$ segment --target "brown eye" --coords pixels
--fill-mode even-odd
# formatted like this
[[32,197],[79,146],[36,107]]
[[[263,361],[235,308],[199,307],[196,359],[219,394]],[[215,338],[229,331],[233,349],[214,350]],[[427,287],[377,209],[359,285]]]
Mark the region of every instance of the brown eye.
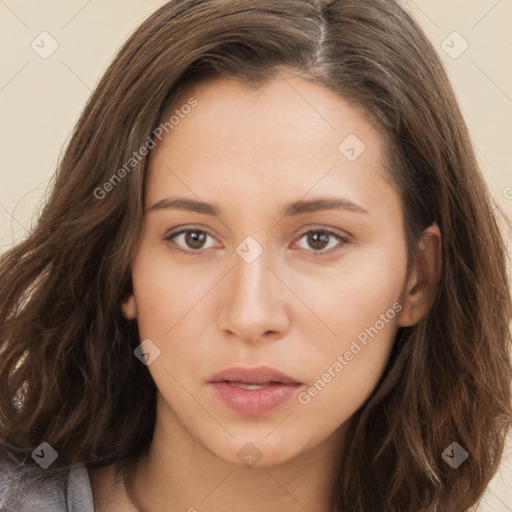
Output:
[[188,231],[185,236],[185,242],[188,247],[195,249],[200,249],[206,240],[206,233],[201,231]]
[[299,241],[305,239],[308,247],[301,247],[310,250],[315,254],[320,255],[335,252],[351,241],[348,238],[329,230],[323,229],[318,229],[314,230],[310,230],[302,234]]
[[330,235],[324,232],[315,231],[317,232],[309,232],[307,235],[307,241],[313,249],[317,250],[321,250],[325,248],[328,244],[330,237]]
[[165,240],[172,243],[177,246],[177,250],[190,253],[198,252],[209,247],[205,247],[208,237],[212,237],[205,231],[194,229],[183,229],[176,233],[172,233],[165,238]]

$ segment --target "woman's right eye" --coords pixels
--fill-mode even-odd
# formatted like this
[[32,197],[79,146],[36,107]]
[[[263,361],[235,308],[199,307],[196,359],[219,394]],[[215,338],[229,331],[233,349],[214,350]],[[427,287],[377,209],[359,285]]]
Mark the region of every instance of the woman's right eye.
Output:
[[187,228],[170,234],[163,239],[178,246],[177,250],[187,253],[198,253],[201,251],[211,247],[204,247],[207,237],[211,237],[210,234],[203,230]]

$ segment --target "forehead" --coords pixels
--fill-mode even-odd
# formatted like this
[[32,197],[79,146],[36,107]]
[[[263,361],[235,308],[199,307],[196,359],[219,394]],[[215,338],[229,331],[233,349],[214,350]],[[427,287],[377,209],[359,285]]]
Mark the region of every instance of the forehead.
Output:
[[[251,197],[270,198],[274,192],[280,197],[288,194],[291,200],[296,200],[313,188],[317,191],[329,192],[334,183],[344,183],[345,188],[354,190],[365,185],[375,188],[386,174],[384,167],[385,146],[382,137],[369,116],[352,102],[330,89],[295,76],[284,74],[267,81],[255,88],[233,80],[216,77],[192,86],[185,90],[169,111],[167,118],[174,114],[176,123],[151,152],[147,180],[147,201],[160,199],[165,192],[178,190],[192,196],[206,197],[217,196],[237,190]],[[193,108],[184,108],[192,99],[196,102]]]
[[[289,72],[282,72],[257,86],[247,84],[238,80],[219,77],[212,77],[186,88],[174,102],[168,113],[178,112],[192,96],[197,102],[199,107],[194,108],[191,116],[192,120],[182,124],[193,125],[193,130],[215,131],[219,135],[229,134],[232,138],[238,137],[249,142],[249,135],[257,136],[260,141],[270,142],[275,140],[276,133],[280,134],[279,143],[286,139],[300,141],[306,136],[313,142],[331,142],[325,137],[329,133],[334,141],[348,128],[361,135],[369,129],[373,129],[375,124],[368,113],[356,101],[350,101],[338,93],[324,86],[304,79]],[[172,129],[176,138],[177,132],[181,131],[183,136],[190,134],[186,127],[176,130],[177,126]]]

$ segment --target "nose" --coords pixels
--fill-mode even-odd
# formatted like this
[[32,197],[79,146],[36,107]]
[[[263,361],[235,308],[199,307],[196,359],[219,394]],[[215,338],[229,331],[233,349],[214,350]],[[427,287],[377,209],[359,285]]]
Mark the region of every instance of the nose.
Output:
[[276,274],[278,274],[271,263],[270,253],[265,249],[253,262],[248,262],[235,251],[233,255],[233,266],[227,277],[223,282],[219,295],[219,306],[218,325],[222,332],[234,338],[252,343],[265,339],[276,339],[282,337],[289,328],[289,310],[290,292]]

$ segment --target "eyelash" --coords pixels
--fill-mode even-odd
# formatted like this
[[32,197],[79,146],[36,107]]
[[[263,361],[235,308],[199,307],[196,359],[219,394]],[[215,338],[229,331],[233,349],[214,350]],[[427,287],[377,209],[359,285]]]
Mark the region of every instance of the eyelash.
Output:
[[[319,251],[312,250],[312,254],[316,256],[321,256],[331,254],[339,251],[344,246],[352,242],[349,238],[338,233],[324,228],[318,228],[316,229],[310,229],[302,233],[296,241],[300,241],[305,235],[312,233],[319,233],[326,234],[335,238],[342,243],[342,247],[325,250]],[[193,228],[186,228],[175,232],[171,233],[164,238],[165,241],[172,242],[174,238],[182,234],[190,232],[204,233],[212,238],[212,235],[203,229]],[[176,250],[182,253],[190,255],[198,255],[207,249],[189,250],[185,250],[177,246],[175,250]]]

